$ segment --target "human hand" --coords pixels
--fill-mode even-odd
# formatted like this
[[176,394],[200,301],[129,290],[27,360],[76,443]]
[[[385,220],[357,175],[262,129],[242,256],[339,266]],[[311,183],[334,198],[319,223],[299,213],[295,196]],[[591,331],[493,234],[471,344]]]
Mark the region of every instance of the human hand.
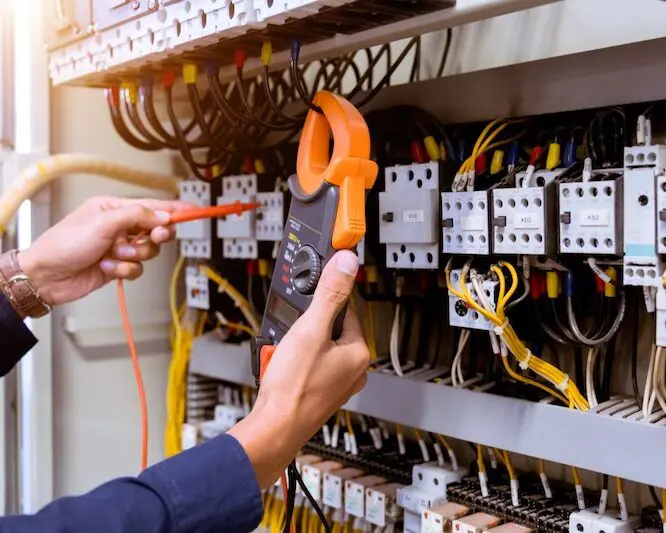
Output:
[[[97,197],[87,201],[43,234],[26,250],[18,254],[19,265],[35,285],[43,301],[51,306],[76,300],[101,287],[113,279],[134,280],[143,273],[142,262],[154,258],[159,252],[159,246],[174,238],[174,228],[167,226],[172,212],[188,208],[187,204],[175,201],[125,199],[121,198]],[[130,239],[144,231],[146,235],[130,245]]]
[[264,375],[255,407],[251,414],[229,431],[241,444],[247,452],[261,486],[266,488],[278,477],[298,451],[347,400],[364,386],[369,362],[369,354],[357,317],[351,309],[347,310],[342,335],[336,342],[331,340],[334,321],[352,293],[358,265],[358,258],[351,251],[341,251],[331,258],[323,272],[310,307],[293,326],[278,346]]

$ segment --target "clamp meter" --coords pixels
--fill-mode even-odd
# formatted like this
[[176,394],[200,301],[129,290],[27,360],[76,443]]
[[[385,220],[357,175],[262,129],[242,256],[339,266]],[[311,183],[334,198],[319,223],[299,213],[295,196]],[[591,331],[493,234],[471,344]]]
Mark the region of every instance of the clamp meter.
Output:
[[[276,345],[310,305],[323,268],[337,250],[354,249],[365,233],[365,196],[376,180],[378,168],[376,163],[370,159],[370,134],[363,116],[348,100],[329,92],[319,91],[312,102],[322,111],[309,110],[299,144],[297,160],[297,173],[288,179],[292,199],[273,274],[259,336],[253,341],[253,374],[257,380],[271,357]],[[333,330],[334,340],[341,335],[344,310],[336,319]],[[333,151],[329,158],[330,132],[333,136]]]

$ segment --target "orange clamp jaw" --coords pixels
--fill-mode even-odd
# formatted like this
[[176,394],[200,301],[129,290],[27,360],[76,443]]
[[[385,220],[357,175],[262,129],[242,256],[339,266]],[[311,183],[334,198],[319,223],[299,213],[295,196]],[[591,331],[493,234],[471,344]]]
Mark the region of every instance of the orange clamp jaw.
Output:
[[[311,110],[307,115],[299,146],[297,161],[297,173],[298,181],[304,193],[308,195],[314,195],[325,182],[337,186],[339,190],[339,201],[332,238],[332,248],[337,249],[351,249],[359,242],[365,233],[365,193],[374,185],[378,172],[378,165],[370,159],[370,136],[368,127],[361,113],[348,101],[342,97],[326,91],[319,91],[314,99],[314,104],[323,110],[323,115]],[[330,136],[332,131],[333,138],[333,153],[329,155]]]

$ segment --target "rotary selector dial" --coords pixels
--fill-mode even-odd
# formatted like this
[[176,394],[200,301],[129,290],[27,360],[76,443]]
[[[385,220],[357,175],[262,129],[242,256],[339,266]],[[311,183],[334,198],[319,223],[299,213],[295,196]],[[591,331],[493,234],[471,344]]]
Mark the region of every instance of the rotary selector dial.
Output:
[[300,293],[306,295],[310,295],[314,292],[322,272],[321,258],[315,249],[308,245],[303,245],[294,253],[290,273],[292,282],[296,290]]

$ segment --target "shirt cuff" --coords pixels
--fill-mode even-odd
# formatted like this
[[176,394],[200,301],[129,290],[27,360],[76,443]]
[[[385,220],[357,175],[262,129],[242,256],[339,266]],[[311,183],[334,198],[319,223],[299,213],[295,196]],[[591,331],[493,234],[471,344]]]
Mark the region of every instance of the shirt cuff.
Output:
[[156,491],[162,495],[171,511],[176,532],[252,531],[257,527],[263,514],[263,507],[261,493],[254,470],[245,451],[237,440],[229,435],[222,435],[207,442],[183,452],[144,471],[138,478],[153,486]]
[[11,305],[3,293],[0,290],[0,339],[2,339],[2,352],[0,355],[0,377],[5,375],[19,362],[22,357],[32,349],[37,342],[37,340],[18,314]]

